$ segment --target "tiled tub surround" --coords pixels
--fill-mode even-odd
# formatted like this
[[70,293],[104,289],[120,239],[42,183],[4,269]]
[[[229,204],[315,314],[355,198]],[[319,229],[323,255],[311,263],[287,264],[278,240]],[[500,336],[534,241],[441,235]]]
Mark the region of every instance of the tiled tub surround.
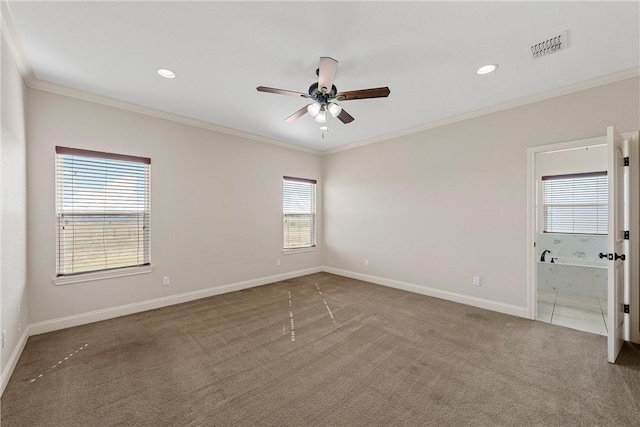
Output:
[[607,235],[554,234],[544,233],[537,236],[536,246],[538,259],[544,250],[549,250],[552,252],[546,254],[546,262],[550,262],[552,258],[558,258],[557,263],[607,267],[607,259],[599,259],[599,252],[607,253]]
[[[598,253],[606,252],[607,236],[540,234],[537,241],[537,260],[545,249],[552,252],[546,254],[545,262],[538,261],[537,266],[538,277],[537,282],[538,290],[544,290],[560,292],[567,294],[581,295],[607,299],[607,260],[599,258]],[[557,258],[554,263],[551,263],[552,258]]]

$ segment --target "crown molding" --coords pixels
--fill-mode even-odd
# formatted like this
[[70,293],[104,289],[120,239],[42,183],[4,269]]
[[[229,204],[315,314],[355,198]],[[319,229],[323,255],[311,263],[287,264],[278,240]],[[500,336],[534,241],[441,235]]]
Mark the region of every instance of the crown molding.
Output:
[[34,74],[29,62],[23,54],[24,50],[14,26],[11,11],[6,0],[0,0],[0,26],[1,32],[7,42],[12,55],[13,56],[19,71],[26,83],[34,79]]
[[208,130],[304,152],[316,155],[324,156],[421,132],[431,129],[525,105],[632,78],[640,78],[640,67],[635,67],[529,96],[493,106],[480,109],[449,118],[429,123],[416,127],[360,141],[340,147],[322,151],[268,138],[231,128],[132,103],[105,96],[36,79],[33,75],[29,64],[25,61],[27,71],[23,76],[28,87],[117,108]]
[[276,140],[231,128],[199,120],[121,100],[53,83],[35,79],[25,81],[27,86],[31,88],[99,104],[108,106],[174,122],[190,126],[260,142],[266,143],[284,148],[300,151],[316,155],[321,155],[320,151],[290,143]]
[[545,100],[620,81],[640,77],[640,67],[634,67],[629,69],[616,72],[588,80],[536,94],[493,106],[484,108],[441,120],[429,123],[416,127],[364,140],[343,146],[323,151],[320,154],[324,156],[369,145],[425,131],[431,129],[478,117]]

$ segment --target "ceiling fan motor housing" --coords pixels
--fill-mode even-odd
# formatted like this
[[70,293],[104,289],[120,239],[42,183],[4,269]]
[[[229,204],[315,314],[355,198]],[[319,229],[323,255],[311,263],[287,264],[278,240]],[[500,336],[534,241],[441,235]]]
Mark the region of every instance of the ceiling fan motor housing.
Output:
[[337,89],[335,85],[332,85],[331,91],[323,92],[318,86],[317,82],[310,86],[308,92],[310,97],[317,102],[324,106],[325,106],[333,99],[334,99],[337,93]]

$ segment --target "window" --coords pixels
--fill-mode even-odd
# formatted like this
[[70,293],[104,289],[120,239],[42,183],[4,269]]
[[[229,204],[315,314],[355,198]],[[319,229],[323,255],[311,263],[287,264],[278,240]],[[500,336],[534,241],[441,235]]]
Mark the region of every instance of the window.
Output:
[[316,218],[315,195],[316,181],[308,179],[285,177],[283,179],[283,248],[286,250],[316,247]]
[[150,159],[137,157],[60,147],[56,147],[56,208],[57,230],[57,276],[99,271],[150,264]]
[[543,190],[543,204],[544,232],[549,233],[596,234],[607,234],[608,224],[608,183],[607,172],[596,172],[568,175],[542,176]]

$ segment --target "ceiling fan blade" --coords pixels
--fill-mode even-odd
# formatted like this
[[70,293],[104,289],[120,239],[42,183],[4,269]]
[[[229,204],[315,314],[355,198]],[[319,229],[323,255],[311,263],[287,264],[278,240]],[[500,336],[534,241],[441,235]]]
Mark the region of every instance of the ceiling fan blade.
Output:
[[304,93],[299,92],[280,89],[261,86],[258,86],[256,89],[260,92],[279,94],[292,96],[309,98],[309,95]]
[[335,59],[328,57],[321,57],[319,62],[318,89],[322,90],[325,87],[327,92],[330,92],[332,87],[335,76],[337,69],[338,63]]
[[307,109],[308,105],[303,107],[285,119],[286,122],[291,122],[296,120],[302,116],[307,113]]
[[376,88],[357,90],[337,93],[335,98],[340,101],[344,101],[358,99],[376,98],[383,97],[387,97],[390,93],[390,89],[387,87],[380,87]]
[[352,116],[343,109],[342,109],[340,113],[338,114],[337,118],[345,124],[347,124],[353,121],[354,119]]

